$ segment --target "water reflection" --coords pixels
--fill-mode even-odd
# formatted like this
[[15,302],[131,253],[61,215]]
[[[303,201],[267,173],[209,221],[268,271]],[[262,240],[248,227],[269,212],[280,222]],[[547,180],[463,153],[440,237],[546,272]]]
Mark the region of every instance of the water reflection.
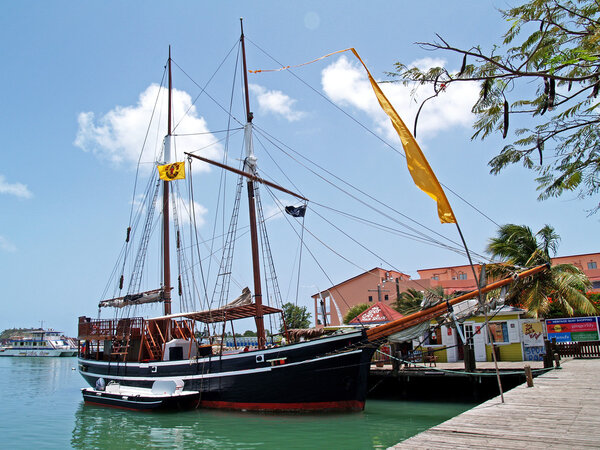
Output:
[[315,446],[341,448],[386,448],[456,414],[465,409],[466,405],[405,402],[371,401],[363,413],[313,415],[290,415],[198,410],[185,412],[141,413],[81,404],[75,414],[75,423],[71,443],[74,448],[100,448],[117,445],[122,448],[143,447],[200,448],[311,448]]
[[242,448],[246,449],[281,448],[288,449],[321,447],[353,449],[386,448],[451,417],[471,406],[466,404],[369,400],[363,413],[308,415],[266,414],[201,410],[177,413],[139,413],[83,404],[80,388],[87,384],[74,368],[77,363],[76,358],[0,358],[0,427],[3,448],[69,448]]

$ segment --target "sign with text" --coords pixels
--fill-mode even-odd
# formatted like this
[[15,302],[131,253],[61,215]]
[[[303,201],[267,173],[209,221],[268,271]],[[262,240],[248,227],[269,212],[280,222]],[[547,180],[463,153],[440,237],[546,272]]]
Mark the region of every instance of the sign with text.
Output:
[[556,339],[556,342],[595,341],[599,339],[598,327],[596,317],[581,317],[579,318],[551,319],[546,319],[547,332],[549,340]]
[[541,322],[526,322],[521,324],[522,326],[523,343],[525,346],[532,347],[536,346],[543,347],[544,345],[543,327]]

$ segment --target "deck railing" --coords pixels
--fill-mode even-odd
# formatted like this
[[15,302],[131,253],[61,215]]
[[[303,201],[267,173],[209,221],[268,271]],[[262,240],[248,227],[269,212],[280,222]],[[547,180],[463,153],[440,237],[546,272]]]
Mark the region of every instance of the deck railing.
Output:
[[139,317],[135,318],[113,319],[95,320],[84,317],[80,317],[78,329],[78,340],[95,340],[118,339],[125,339],[129,337],[139,337],[144,324],[144,319]]
[[584,341],[582,342],[560,343],[554,344],[554,352],[559,354],[562,357],[585,358],[600,358],[600,341]]

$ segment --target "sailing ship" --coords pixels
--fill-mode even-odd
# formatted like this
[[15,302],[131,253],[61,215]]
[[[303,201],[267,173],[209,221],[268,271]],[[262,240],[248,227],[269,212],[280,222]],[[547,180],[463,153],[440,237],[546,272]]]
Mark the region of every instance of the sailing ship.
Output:
[[[238,169],[191,153],[187,154],[189,161],[198,160],[236,174],[239,178],[235,200],[237,205],[244,180],[247,187],[251,249],[253,291],[246,288],[238,298],[215,308],[172,312],[171,247],[170,229],[171,183],[183,173],[180,163],[173,162],[171,55],[168,60],[168,115],[167,134],[163,142],[162,172],[162,202],[156,202],[157,190],[151,203],[160,203],[162,208],[162,284],[159,288],[141,293],[134,290],[139,284],[140,275],[133,274],[128,294],[101,301],[98,307],[115,309],[115,317],[108,319],[80,317],[78,327],[80,344],[78,366],[79,372],[92,387],[98,382],[149,389],[155,381],[176,378],[184,381],[184,391],[200,392],[199,407],[269,411],[361,411],[365,404],[369,369],[373,353],[388,336],[447,312],[452,305],[510,283],[513,279],[504,280],[453,300],[373,328],[344,329],[329,335],[315,336],[291,343],[282,308],[264,303],[263,298],[263,278],[275,279],[267,237],[258,237],[263,231],[265,220],[260,209],[259,185],[265,185],[307,202],[306,198],[260,177],[253,148],[253,115],[250,111],[244,35],[242,27],[241,39],[246,120],[244,127],[245,155],[242,168]],[[240,348],[232,351],[225,348],[225,324],[252,318],[256,326],[257,348]],[[231,245],[236,239],[234,231],[237,227],[238,210],[234,209],[219,270],[217,295],[221,300],[229,295],[229,278],[232,266]],[[132,312],[143,305],[162,301],[164,314],[151,318],[126,316],[122,311]],[[281,317],[283,340],[269,343],[265,330],[265,317]],[[147,244],[154,223],[152,217],[142,225],[141,241]],[[138,251],[134,268],[141,266],[146,253]],[[270,275],[261,274],[261,254],[267,269]],[[177,230],[175,241],[179,250],[181,246],[180,234]],[[125,284],[122,274],[118,284],[120,292]],[[128,227],[126,243],[135,231]],[[177,285],[181,293],[182,279],[178,276]],[[303,214],[302,210],[291,209],[290,213]],[[531,271],[517,276],[530,276]]]

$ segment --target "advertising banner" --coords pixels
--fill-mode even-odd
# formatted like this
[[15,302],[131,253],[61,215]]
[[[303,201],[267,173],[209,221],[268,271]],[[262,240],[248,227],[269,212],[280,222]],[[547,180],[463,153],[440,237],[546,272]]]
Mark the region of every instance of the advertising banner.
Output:
[[527,320],[527,321],[521,323],[522,331],[523,352],[525,361],[540,361],[544,358],[541,357],[545,350],[544,345],[544,341],[543,324],[538,321]]
[[579,318],[551,319],[546,319],[547,332],[549,340],[556,339],[556,342],[594,341],[599,340],[598,326],[596,317],[581,317]]
[[522,324],[523,344],[526,346],[531,347],[535,346],[544,347],[543,327],[541,322],[527,322]]

